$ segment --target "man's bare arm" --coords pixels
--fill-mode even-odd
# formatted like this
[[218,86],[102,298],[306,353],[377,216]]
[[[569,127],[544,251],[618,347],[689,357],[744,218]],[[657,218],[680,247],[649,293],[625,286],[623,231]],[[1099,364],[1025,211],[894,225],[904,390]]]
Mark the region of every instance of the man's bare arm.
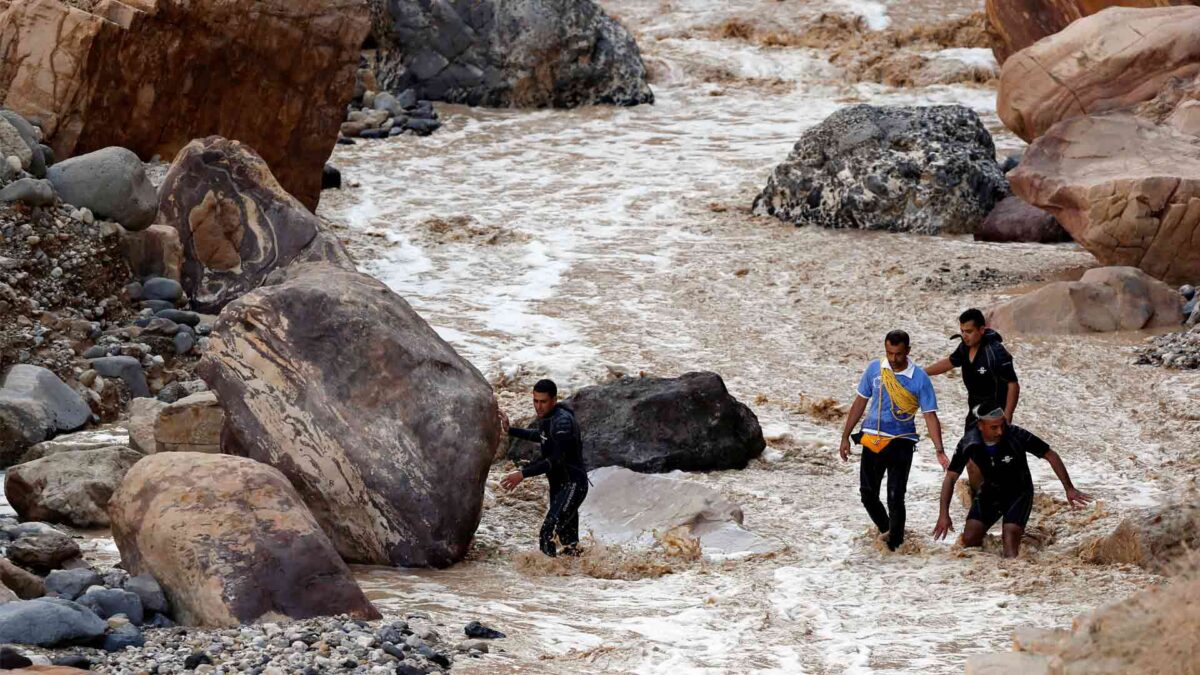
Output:
[[924,417],[929,433],[935,447],[938,461],[942,468],[946,469],[950,463],[945,453],[943,443],[942,432],[939,419],[936,412],[926,412]]
[[1067,470],[1060,456],[1054,450],[1048,450],[1044,458],[1051,466],[1058,479],[1065,489],[1067,498],[1069,503],[1073,508],[1082,506],[1091,501],[1091,497],[1081,492],[1075,488],[1070,478]]
[[1014,381],[1007,384],[1007,394],[1004,412],[1007,421],[1011,424],[1013,421],[1015,410],[1019,401],[1020,393],[1020,386],[1019,382]]
[[950,359],[947,357],[936,361],[925,369],[926,373],[931,377],[943,374],[953,369]]
[[860,395],[856,395],[855,401],[853,402],[849,411],[843,428],[839,452],[842,459],[847,460],[849,455],[850,443],[850,435],[865,411],[868,400]]
[[949,506],[953,495],[954,487],[958,479],[960,474],[952,471],[946,471],[943,481],[939,503],[939,517],[934,529],[933,534],[935,539],[944,539],[948,532],[953,530],[953,526],[949,513]]

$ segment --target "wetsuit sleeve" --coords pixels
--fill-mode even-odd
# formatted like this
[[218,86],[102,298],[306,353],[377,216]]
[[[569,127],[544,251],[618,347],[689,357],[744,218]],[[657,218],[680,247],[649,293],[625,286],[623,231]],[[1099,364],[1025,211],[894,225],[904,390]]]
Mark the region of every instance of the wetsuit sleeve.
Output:
[[508,435],[515,438],[526,441],[536,442],[540,441],[540,431],[536,429],[529,429],[513,427],[510,427],[508,431]]
[[1044,458],[1051,447],[1044,440],[1032,433],[1020,427],[1010,427],[1010,432],[1013,433],[1014,439],[1019,447],[1029,454],[1039,458]]
[[1015,369],[1012,356],[1002,346],[995,350],[996,362],[993,371],[1000,380],[1007,382],[1017,382],[1018,378]]
[[969,453],[969,446],[967,442],[967,436],[963,436],[959,441],[949,464],[947,471],[961,474],[965,469],[966,465],[970,458]]
[[949,355],[949,360],[952,366],[956,368],[961,368],[966,363],[968,351],[965,344],[960,342],[959,346]]
[[574,436],[570,419],[565,417],[558,417],[551,423],[550,438],[542,444],[543,457],[522,469],[523,476],[529,478],[547,473],[553,468],[559,467],[565,460],[569,444],[573,442]]

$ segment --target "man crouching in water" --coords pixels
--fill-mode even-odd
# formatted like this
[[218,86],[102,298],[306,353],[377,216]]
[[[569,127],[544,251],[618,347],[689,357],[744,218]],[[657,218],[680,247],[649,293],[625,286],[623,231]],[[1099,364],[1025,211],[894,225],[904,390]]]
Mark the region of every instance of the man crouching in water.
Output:
[[579,509],[588,492],[588,479],[582,456],[581,434],[573,412],[564,405],[557,402],[557,386],[552,380],[544,379],[537,382],[533,389],[533,404],[537,417],[537,427],[533,429],[511,428],[507,415],[501,411],[502,428],[511,436],[523,440],[540,443],[540,458],[522,469],[509,473],[502,478],[501,485],[506,491],[515,488],[523,479],[546,474],[550,489],[550,503],[539,537],[540,549],[548,556],[555,557],[558,553],[556,542],[562,545],[563,555],[578,555]]
[[1007,423],[1004,409],[997,407],[988,411],[981,406],[974,411],[978,421],[977,426],[969,430],[960,442],[945,474],[940,497],[940,516],[933,532],[934,539],[943,539],[953,528],[949,508],[955,484],[970,459],[981,471],[982,486],[968,514],[962,540],[965,547],[981,547],[986,531],[998,520],[1003,519],[1002,533],[1004,558],[1013,558],[1018,555],[1021,539],[1033,505],[1033,483],[1025,455],[1027,453],[1047,461],[1064,487],[1069,504],[1076,509],[1092,499],[1075,488],[1061,459],[1042,439],[1020,427]]

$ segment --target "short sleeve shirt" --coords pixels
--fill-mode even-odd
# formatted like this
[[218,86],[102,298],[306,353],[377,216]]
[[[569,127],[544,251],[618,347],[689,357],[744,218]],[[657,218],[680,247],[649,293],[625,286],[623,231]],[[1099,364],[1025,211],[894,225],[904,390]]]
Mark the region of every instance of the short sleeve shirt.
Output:
[[[857,390],[858,395],[868,400],[862,429],[866,433],[882,436],[907,438],[917,440],[915,417],[902,416],[898,420],[894,413],[891,399],[881,382],[882,368],[892,369],[885,359],[879,359],[868,365],[861,377]],[[937,411],[937,401],[932,382],[924,370],[910,361],[905,371],[896,374],[901,385],[917,397],[919,406],[917,414]]]
[[986,403],[1003,406],[1007,399],[1007,391],[1008,383],[1018,381],[1012,357],[1000,341],[988,335],[978,349],[974,359],[970,359],[970,348],[964,343],[960,343],[948,358],[952,366],[961,369],[963,382],[968,392],[968,407],[972,409],[978,405]]
[[971,429],[960,441],[951,460],[948,471],[961,474],[965,468],[968,460],[973,461],[982,473],[984,486],[988,491],[1006,495],[1013,495],[1032,490],[1033,484],[1026,458],[1026,453],[1042,459],[1051,448],[1044,440],[1019,426],[1008,425],[1003,436],[997,444],[989,446],[985,443],[978,428]]

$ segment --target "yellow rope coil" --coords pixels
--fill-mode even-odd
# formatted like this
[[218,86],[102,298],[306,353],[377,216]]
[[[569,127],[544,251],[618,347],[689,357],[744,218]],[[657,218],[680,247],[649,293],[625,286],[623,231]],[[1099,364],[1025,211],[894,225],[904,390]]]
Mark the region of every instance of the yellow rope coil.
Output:
[[917,396],[904,387],[900,382],[892,369],[884,367],[881,362],[881,382],[889,397],[891,404],[891,411],[894,418],[898,421],[905,422],[913,419],[919,407],[919,402]]

